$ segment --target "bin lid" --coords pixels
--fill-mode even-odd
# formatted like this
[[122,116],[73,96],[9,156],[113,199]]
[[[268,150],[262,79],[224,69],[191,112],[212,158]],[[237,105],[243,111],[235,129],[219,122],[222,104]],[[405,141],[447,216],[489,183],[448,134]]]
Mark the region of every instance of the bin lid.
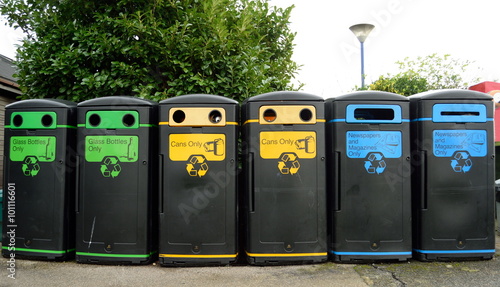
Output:
[[249,102],[268,101],[280,101],[284,102],[291,101],[319,101],[323,102],[325,99],[319,96],[307,93],[294,91],[280,91],[276,92],[272,92],[259,95],[248,98],[243,103]]
[[237,101],[229,98],[217,95],[205,94],[190,94],[184,95],[174,97],[160,101],[160,104],[238,104]]
[[88,100],[82,102],[78,104],[78,107],[105,106],[155,106],[159,104],[154,101],[149,100],[130,96],[107,96]]
[[359,92],[354,92],[347,94],[335,97],[329,98],[326,100],[327,102],[338,101],[409,101],[408,97],[393,93],[381,91],[357,91]]
[[11,108],[20,109],[43,108],[74,108],[78,105],[74,102],[66,100],[49,98],[47,99],[29,99],[16,102],[10,104],[5,107],[11,110]]
[[425,92],[410,96],[409,99],[412,100],[492,100],[493,97],[485,93],[480,92],[471,90],[459,89],[445,89],[441,90],[434,90]]

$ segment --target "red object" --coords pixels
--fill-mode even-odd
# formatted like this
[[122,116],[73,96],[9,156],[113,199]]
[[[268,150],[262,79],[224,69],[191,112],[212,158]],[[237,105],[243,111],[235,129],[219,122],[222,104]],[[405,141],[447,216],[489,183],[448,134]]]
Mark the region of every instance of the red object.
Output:
[[[477,84],[470,87],[469,86],[469,90],[473,90],[490,94],[491,96],[495,96],[493,95],[498,92],[500,93],[500,83],[485,81],[487,82],[482,82]],[[494,138],[495,142],[500,142],[500,107],[496,107],[498,108],[495,108],[494,119]]]

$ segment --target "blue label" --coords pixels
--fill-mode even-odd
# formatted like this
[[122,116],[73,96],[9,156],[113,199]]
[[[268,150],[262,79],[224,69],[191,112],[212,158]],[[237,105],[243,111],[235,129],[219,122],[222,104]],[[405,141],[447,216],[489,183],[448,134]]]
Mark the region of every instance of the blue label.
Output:
[[473,157],[484,157],[487,153],[487,132],[484,130],[434,130],[433,135],[433,154],[437,157],[451,157],[458,151],[465,151]]
[[385,158],[398,158],[402,156],[402,133],[399,131],[348,131],[346,134],[346,153],[349,158],[366,158],[369,153],[377,152],[382,153]]

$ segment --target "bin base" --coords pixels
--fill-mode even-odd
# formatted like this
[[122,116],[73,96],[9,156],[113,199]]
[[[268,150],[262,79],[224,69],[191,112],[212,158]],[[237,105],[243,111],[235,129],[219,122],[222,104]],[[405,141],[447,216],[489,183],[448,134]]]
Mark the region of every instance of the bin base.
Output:
[[414,258],[420,261],[428,262],[431,261],[448,261],[481,260],[491,260],[495,254],[495,250],[491,250],[487,251],[483,250],[462,250],[458,251],[448,250],[440,250],[442,251],[432,250],[427,251],[421,250],[414,250]]

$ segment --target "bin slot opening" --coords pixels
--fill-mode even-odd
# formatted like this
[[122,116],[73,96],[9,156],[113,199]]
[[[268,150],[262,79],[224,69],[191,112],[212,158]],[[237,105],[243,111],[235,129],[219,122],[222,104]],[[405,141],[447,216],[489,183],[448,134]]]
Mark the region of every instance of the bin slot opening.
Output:
[[432,118],[433,122],[485,122],[488,120],[487,113],[486,104],[459,103],[450,103],[448,104],[435,104],[433,107]]
[[443,116],[479,116],[480,114],[480,112],[468,111],[442,111],[441,114]]
[[366,104],[351,104],[346,107],[346,123],[365,123],[369,124],[390,123],[402,123],[402,110],[400,105],[388,105]]
[[393,120],[394,118],[394,110],[392,109],[367,108],[357,108],[354,112],[354,118],[358,119],[359,120]]

